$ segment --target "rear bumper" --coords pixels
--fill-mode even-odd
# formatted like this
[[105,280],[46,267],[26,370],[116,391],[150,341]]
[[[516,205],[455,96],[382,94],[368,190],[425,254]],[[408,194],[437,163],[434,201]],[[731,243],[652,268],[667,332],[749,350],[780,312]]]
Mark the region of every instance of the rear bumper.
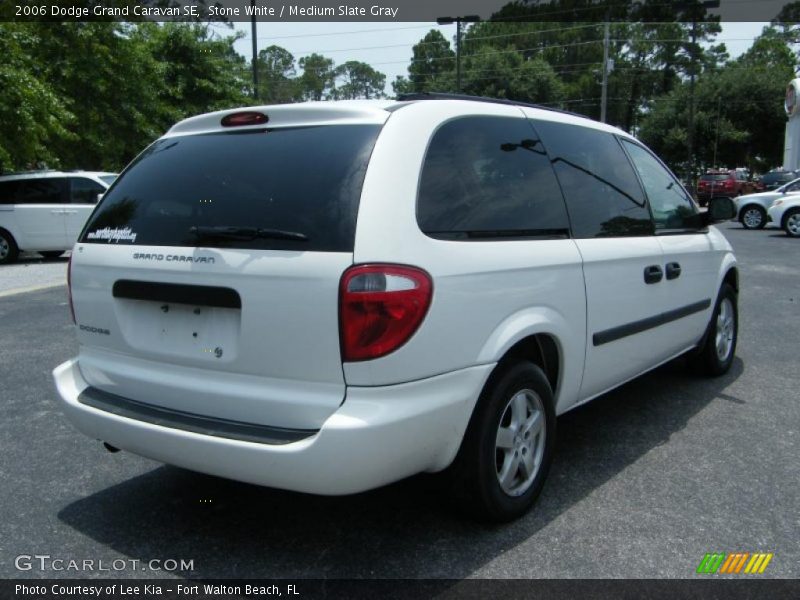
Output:
[[168,427],[112,413],[81,402],[79,397],[89,386],[82,376],[77,358],[56,367],[53,374],[63,410],[74,426],[84,434],[139,455],[196,471],[265,486],[326,495],[340,495],[365,491],[423,471],[433,472],[447,468],[456,454],[477,398],[494,365],[481,365],[414,382],[384,387],[348,387],[345,402],[323,425],[319,431],[296,442],[277,444],[251,442]]

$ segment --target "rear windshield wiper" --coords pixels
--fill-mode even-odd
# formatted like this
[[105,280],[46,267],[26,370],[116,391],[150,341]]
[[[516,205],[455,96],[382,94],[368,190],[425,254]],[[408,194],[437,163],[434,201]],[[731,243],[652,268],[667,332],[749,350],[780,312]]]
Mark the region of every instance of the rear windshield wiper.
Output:
[[193,226],[189,228],[189,232],[201,238],[218,238],[242,240],[250,240],[258,238],[287,240],[296,241],[309,241],[309,237],[303,233],[276,229],[233,226]]

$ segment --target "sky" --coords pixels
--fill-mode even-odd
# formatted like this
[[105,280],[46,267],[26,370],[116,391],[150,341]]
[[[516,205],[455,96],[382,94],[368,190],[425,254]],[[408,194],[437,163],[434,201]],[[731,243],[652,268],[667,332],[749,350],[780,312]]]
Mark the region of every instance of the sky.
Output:
[[[257,41],[259,50],[273,44],[283,47],[293,54],[296,60],[313,52],[321,54],[333,59],[337,65],[350,60],[365,62],[386,75],[386,94],[393,94],[391,83],[399,75],[406,75],[412,48],[430,29],[439,29],[448,40],[455,38],[455,25],[440,26],[435,23],[345,22],[258,22],[257,27]],[[757,22],[722,22],[722,31],[717,37],[716,43],[725,42],[731,58],[735,58],[748,49],[767,23]],[[236,50],[249,58],[252,53],[250,23],[237,22],[233,25],[246,36],[235,44]],[[231,30],[219,24],[215,29],[222,35],[230,35]]]

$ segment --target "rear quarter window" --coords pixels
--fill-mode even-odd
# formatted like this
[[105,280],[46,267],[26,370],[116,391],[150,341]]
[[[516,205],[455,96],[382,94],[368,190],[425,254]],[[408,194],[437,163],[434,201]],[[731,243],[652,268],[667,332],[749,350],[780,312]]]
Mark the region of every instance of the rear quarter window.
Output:
[[549,160],[532,126],[523,118],[475,116],[458,118],[444,124],[434,133],[425,157],[420,179],[417,207],[417,218],[420,229],[429,236],[450,239],[476,239],[541,236],[569,236],[569,224],[563,199]]
[[0,200],[0,202],[22,205],[37,204],[60,204],[69,202],[67,179],[58,177],[51,177],[47,178],[40,178],[22,179],[15,181],[4,182],[5,189],[0,189],[0,198],[8,198],[8,201]]
[[[100,203],[81,236],[82,243],[133,243],[141,245],[224,247],[284,250],[353,251],[356,219],[362,184],[370,155],[380,129],[378,125],[333,125],[191,135],[161,139],[146,149],[119,178]],[[243,227],[303,233],[307,240],[253,238],[249,239],[199,238],[190,231],[194,227]]]

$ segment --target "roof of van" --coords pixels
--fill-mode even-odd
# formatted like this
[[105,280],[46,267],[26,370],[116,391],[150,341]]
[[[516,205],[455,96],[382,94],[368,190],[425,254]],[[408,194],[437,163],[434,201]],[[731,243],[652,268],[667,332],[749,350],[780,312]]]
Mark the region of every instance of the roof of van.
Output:
[[[617,128],[568,111],[531,104],[506,100],[450,94],[404,94],[395,100],[361,100],[315,101],[299,103],[251,106],[237,108],[203,114],[180,121],[167,131],[166,137],[223,131],[228,128],[222,126],[222,119],[229,115],[251,111],[262,113],[268,117],[267,127],[307,125],[384,123],[392,112],[420,102],[487,103],[495,103],[519,107],[527,115],[542,119],[583,126],[619,134],[630,137],[627,133]],[[264,123],[236,127],[244,130],[250,128],[257,129],[266,127]]]
[[95,177],[106,176],[112,176],[116,177],[119,173],[110,172],[75,170],[64,171],[49,169],[38,170],[11,172],[0,174],[0,180],[5,181],[9,181],[25,179],[33,179],[78,176],[82,175]]

